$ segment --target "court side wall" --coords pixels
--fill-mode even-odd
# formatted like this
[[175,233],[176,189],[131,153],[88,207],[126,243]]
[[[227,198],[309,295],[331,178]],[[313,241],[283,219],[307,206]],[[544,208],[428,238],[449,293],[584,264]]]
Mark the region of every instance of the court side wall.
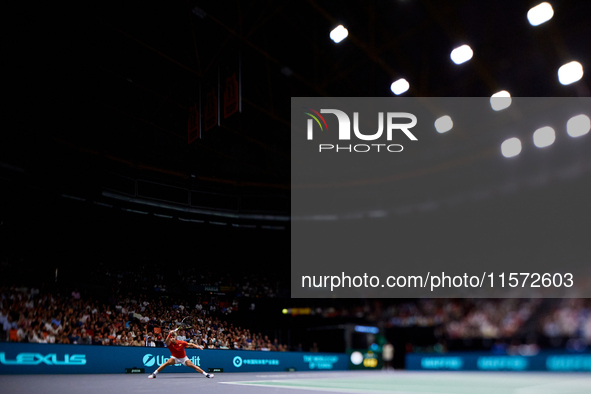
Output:
[[568,372],[591,372],[591,352],[582,353],[552,352],[547,351],[530,356],[512,355],[496,355],[491,353],[477,352],[437,354],[431,353],[412,353],[406,355],[405,363],[407,370],[440,370],[463,371],[533,371]]
[[[0,374],[61,374],[124,373],[126,368],[144,368],[146,372],[151,372],[170,358],[170,352],[165,348],[76,345],[0,343]],[[206,371],[210,368],[223,368],[223,372],[260,372],[285,371],[292,368],[298,371],[315,371],[319,370],[334,371],[348,369],[348,354],[330,353],[280,352],[187,349],[186,353],[193,363]],[[162,373],[195,373],[192,369],[179,365],[166,368]]]

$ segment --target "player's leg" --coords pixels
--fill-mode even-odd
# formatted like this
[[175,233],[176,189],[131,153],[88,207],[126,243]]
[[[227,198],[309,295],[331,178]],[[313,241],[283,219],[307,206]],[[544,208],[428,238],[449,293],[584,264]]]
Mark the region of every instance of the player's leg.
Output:
[[159,368],[147,377],[151,379],[156,378],[156,374],[157,374],[162,371],[162,370],[168,366],[176,364],[175,363],[175,359],[171,357],[171,358],[161,365],[160,366]]
[[185,363],[186,366],[191,368],[207,377],[208,378],[213,378],[214,376],[214,374],[207,373],[205,372],[199,367],[195,365],[189,360],[188,359]]

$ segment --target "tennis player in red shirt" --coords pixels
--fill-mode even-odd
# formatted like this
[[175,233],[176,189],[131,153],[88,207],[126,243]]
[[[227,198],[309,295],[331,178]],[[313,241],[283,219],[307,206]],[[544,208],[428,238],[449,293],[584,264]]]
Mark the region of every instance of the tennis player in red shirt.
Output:
[[197,366],[193,364],[187,356],[184,348],[204,349],[201,346],[176,339],[176,331],[171,331],[164,342],[171,353],[171,358],[164,363],[155,371],[149,375],[150,379],[156,378],[156,375],[168,366],[176,364],[183,364],[191,368],[209,378],[214,378],[214,374],[207,373]]

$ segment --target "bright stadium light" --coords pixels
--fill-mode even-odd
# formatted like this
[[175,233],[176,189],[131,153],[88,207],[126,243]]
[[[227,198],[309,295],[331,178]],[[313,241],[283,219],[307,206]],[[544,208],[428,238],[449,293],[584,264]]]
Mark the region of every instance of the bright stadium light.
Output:
[[522,149],[521,141],[517,138],[511,138],[504,141],[501,146],[502,155],[507,158],[513,157],[519,155]]
[[342,25],[340,25],[336,27],[336,28],[332,30],[330,34],[330,38],[336,43],[338,43],[345,39],[348,35],[348,30]]
[[511,96],[509,92],[505,90],[492,94],[490,101],[491,106],[494,111],[500,111],[507,108],[511,105],[512,101]]
[[527,18],[532,26],[537,26],[549,20],[553,17],[554,13],[552,6],[548,2],[544,2],[530,9],[527,14]]
[[589,117],[583,114],[572,117],[572,118],[568,120],[567,125],[567,132],[569,136],[574,137],[580,137],[590,132],[591,126],[591,121]]
[[409,83],[406,79],[402,78],[401,78],[391,84],[391,90],[394,94],[399,95],[407,91],[408,91],[409,87],[410,87]]
[[573,61],[572,62],[565,64],[559,68],[558,73],[559,80],[562,85],[567,85],[578,81],[582,78],[584,73],[582,65],[579,62]]
[[456,48],[451,52],[450,56],[452,60],[455,64],[461,64],[469,60],[473,57],[473,52],[469,45],[463,45],[457,48]]
[[438,133],[444,133],[452,129],[453,125],[453,122],[450,116],[446,115],[437,119],[434,124],[436,129]]
[[533,137],[534,145],[539,148],[547,147],[553,144],[555,140],[555,130],[551,127],[547,126],[539,129],[534,132]]

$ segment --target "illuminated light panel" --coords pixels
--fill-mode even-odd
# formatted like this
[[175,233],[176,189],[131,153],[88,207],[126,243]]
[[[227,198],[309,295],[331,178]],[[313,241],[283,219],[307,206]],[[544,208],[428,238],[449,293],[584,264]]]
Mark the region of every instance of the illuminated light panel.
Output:
[[501,146],[501,151],[503,156],[507,158],[513,157],[518,155],[521,153],[522,147],[521,141],[517,138],[511,138],[504,141]]
[[507,108],[511,105],[512,101],[511,96],[509,92],[505,90],[493,94],[490,99],[491,108],[495,111],[500,111]]
[[529,22],[532,26],[537,26],[549,20],[553,17],[554,13],[552,6],[548,2],[544,2],[530,9],[527,14],[527,18]]
[[343,25],[339,25],[334,29],[330,32],[330,38],[336,43],[338,43],[345,39],[348,35],[348,31]]
[[375,334],[379,333],[379,329],[377,327],[369,326],[355,326],[355,328],[354,328],[356,332],[364,333],[368,333]]
[[591,121],[589,117],[583,114],[572,117],[572,118],[568,120],[567,125],[567,134],[572,137],[580,137],[590,132],[591,126]]
[[571,84],[578,81],[582,78],[584,73],[582,65],[579,62],[573,61],[560,67],[558,71],[558,76],[559,80],[562,85],[566,85]]
[[444,133],[452,129],[453,125],[453,122],[450,116],[446,115],[437,119],[434,124],[436,129],[438,133]]
[[459,46],[461,47],[456,48],[451,52],[450,56],[452,61],[456,64],[461,64],[469,60],[473,57],[473,52],[470,46],[466,45]]
[[391,84],[391,90],[394,94],[399,95],[409,90],[410,85],[408,81],[406,79],[402,78],[401,78]]
[[553,144],[556,138],[555,132],[552,127],[547,126],[539,129],[534,132],[533,137],[534,145],[539,148],[547,147]]
[[350,360],[353,365],[361,365],[364,359],[363,354],[357,351],[351,353]]

